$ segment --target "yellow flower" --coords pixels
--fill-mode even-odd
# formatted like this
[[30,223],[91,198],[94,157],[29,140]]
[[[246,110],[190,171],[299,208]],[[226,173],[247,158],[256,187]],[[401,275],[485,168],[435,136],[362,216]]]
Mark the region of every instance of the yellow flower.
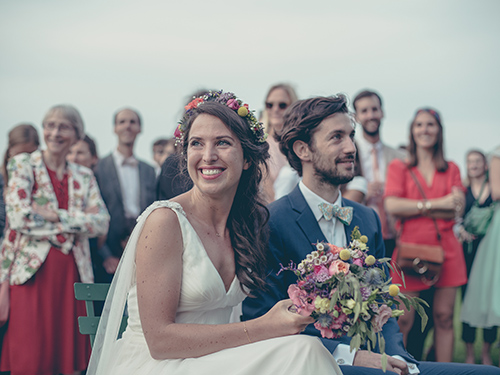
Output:
[[340,253],[339,255],[341,260],[345,261],[349,260],[351,255],[350,256],[350,251],[347,249],[343,249]]
[[368,237],[365,235],[363,235],[360,237],[360,241],[364,243],[367,243],[368,241]]
[[376,260],[374,256],[373,255],[369,255],[365,260],[365,263],[369,266],[373,265],[374,264]]
[[400,290],[400,289],[397,285],[393,284],[392,283],[389,287],[389,295],[393,297],[397,296],[399,294]]
[[322,298],[318,296],[315,300],[314,302],[315,306],[316,309],[320,310],[320,313],[326,313],[329,309],[330,304],[330,300],[326,298]]
[[353,310],[356,304],[357,303],[353,300],[355,299],[349,299],[346,303],[346,305],[349,309]]
[[246,117],[247,116],[249,112],[247,108],[243,106],[239,107],[237,112],[239,116],[244,117]]

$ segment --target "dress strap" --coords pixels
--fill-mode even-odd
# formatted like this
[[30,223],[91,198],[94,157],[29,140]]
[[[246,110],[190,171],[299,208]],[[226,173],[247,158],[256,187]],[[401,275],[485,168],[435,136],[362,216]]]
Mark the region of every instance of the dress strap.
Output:
[[163,201],[157,201],[152,204],[138,217],[136,225],[131,234],[112,281],[104,306],[94,343],[92,353],[87,371],[87,375],[105,375],[109,373],[107,368],[112,360],[112,354],[117,343],[117,338],[129,290],[135,281],[136,266],[135,262],[137,242],[145,222],[148,217],[155,209],[164,207],[172,209],[177,215],[181,223],[181,216],[187,221],[184,211],[179,203],[165,200]]

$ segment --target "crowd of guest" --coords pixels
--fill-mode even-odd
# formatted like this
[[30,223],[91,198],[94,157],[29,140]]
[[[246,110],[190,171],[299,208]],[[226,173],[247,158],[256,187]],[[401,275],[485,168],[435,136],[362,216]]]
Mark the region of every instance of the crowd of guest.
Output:
[[[99,157],[98,150],[99,139],[85,133],[83,121],[77,109],[68,105],[57,105],[48,110],[42,121],[42,147],[36,128],[30,124],[18,124],[10,130],[0,178],[0,236],[2,243],[0,258],[0,316],[1,334],[0,371],[15,374],[78,374],[86,369],[91,349],[87,338],[79,333],[76,317],[85,315],[85,306],[74,298],[73,286],[75,282],[111,282],[137,218],[155,200],[170,199],[192,188],[193,184],[181,162],[182,155],[173,137],[160,133],[151,148],[155,166],[136,157],[136,139],[144,129],[140,113],[129,107],[119,109],[114,113],[112,128],[116,137],[116,145],[110,155]],[[492,364],[491,349],[497,338],[497,329],[500,304],[494,281],[500,277],[495,267],[500,261],[497,255],[500,218],[494,211],[494,202],[500,199],[500,151],[473,149],[465,155],[467,171],[463,182],[457,164],[447,159],[444,151],[445,123],[435,108],[419,108],[410,115],[404,149],[389,147],[381,138],[381,128],[384,117],[382,96],[374,91],[362,90],[352,100],[352,120],[361,125],[356,140],[356,177],[341,187],[341,196],[372,208],[379,215],[386,256],[399,265],[406,253],[406,243],[440,250],[440,259],[419,259],[403,276],[396,266],[390,275],[405,294],[422,298],[428,302],[429,325],[423,334],[412,310],[407,312],[397,320],[408,351],[418,359],[426,356],[440,362],[452,362],[455,337],[453,322],[457,292],[462,291],[462,339],[466,344],[466,363],[475,363],[474,344],[477,326],[483,329],[483,344],[480,361],[484,364]],[[261,190],[265,202],[270,203],[290,193],[302,179],[280,150],[279,137],[287,109],[299,99],[292,85],[281,83],[272,86],[264,97],[264,110],[259,115],[267,130],[270,157]],[[490,214],[487,223],[478,230],[472,214],[483,215],[487,209]],[[423,353],[424,342],[431,326],[434,330],[431,353]],[[433,274],[427,261],[438,266]],[[205,90],[193,94],[200,97]]]

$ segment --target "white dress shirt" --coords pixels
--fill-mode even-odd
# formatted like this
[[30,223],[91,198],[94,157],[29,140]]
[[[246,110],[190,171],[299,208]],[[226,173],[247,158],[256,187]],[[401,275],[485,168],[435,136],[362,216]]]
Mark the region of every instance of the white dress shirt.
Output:
[[[347,244],[344,226],[341,222],[334,217],[330,220],[325,219],[318,205],[322,203],[332,204],[319,196],[313,192],[300,180],[299,188],[315,217],[318,222],[320,228],[329,243],[339,247],[345,247]],[[333,204],[342,207],[342,199],[340,191],[337,200]]]
[[140,213],[140,185],[138,161],[133,155],[127,158],[116,149],[113,153],[113,157],[118,176],[122,194],[125,214],[126,218],[134,219],[138,217]]

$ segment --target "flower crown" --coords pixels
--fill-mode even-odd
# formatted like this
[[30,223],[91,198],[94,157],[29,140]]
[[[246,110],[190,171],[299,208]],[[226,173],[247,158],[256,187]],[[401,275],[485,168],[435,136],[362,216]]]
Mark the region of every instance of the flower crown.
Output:
[[265,142],[268,134],[264,132],[264,127],[262,123],[258,121],[253,112],[248,109],[248,104],[244,104],[241,100],[237,98],[235,94],[230,92],[223,93],[223,89],[215,92],[210,91],[206,94],[199,97],[195,97],[189,104],[185,106],[185,112],[174,133],[174,137],[176,138],[176,144],[182,143],[189,118],[194,114],[194,110],[202,103],[207,102],[216,102],[225,105],[236,112],[241,117],[245,119],[256,138],[258,142]]

